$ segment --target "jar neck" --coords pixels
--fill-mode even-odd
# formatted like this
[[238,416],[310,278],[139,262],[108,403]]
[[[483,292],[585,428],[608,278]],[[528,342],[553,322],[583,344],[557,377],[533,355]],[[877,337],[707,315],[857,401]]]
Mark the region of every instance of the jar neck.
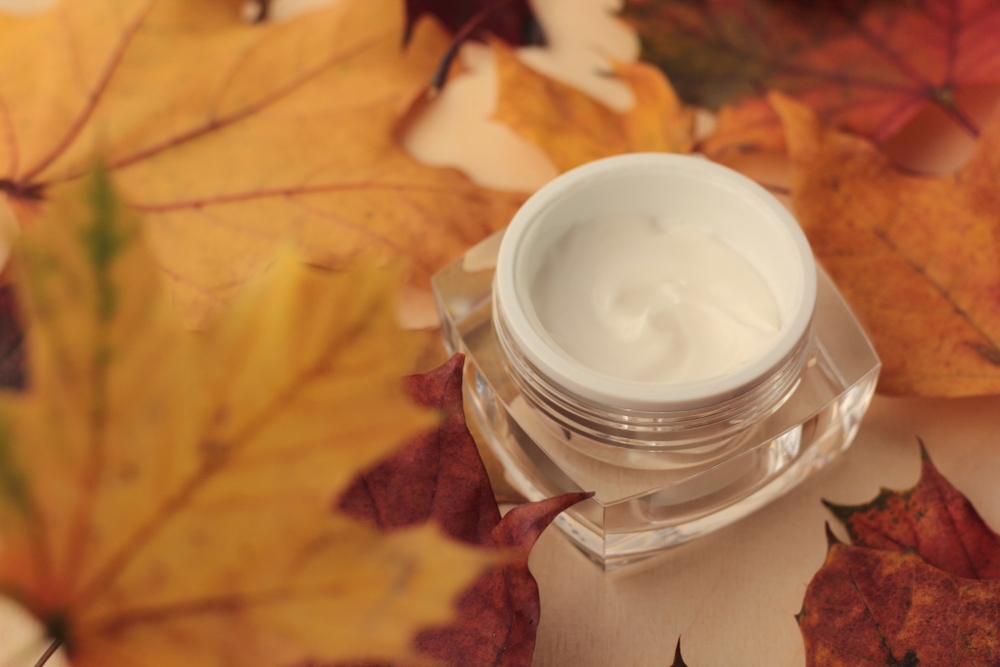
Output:
[[663,411],[639,411],[591,401],[576,395],[555,383],[530,362],[512,337],[500,307],[498,295],[494,291],[493,308],[493,324],[501,360],[508,375],[527,403],[570,431],[609,445],[632,449],[663,451],[679,451],[703,448],[733,439],[738,434],[744,432],[775,412],[787,399],[795,389],[799,375],[812,347],[815,314],[798,342],[782,363],[743,392],[726,400],[694,409],[672,410],[667,405]]

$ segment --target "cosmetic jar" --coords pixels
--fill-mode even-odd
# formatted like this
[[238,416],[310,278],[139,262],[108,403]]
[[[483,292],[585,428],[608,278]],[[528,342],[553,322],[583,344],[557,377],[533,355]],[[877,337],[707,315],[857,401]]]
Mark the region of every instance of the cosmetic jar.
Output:
[[[596,161],[563,174],[530,197],[506,229],[480,243],[436,274],[432,281],[446,348],[466,354],[465,396],[468,415],[502,463],[509,482],[530,501],[583,489],[595,496],[562,514],[555,522],[586,555],[607,568],[636,561],[729,524],[783,494],[849,446],[873,394],[880,365],[874,350],[836,289],[814,261],[807,242],[793,217],[771,194],[739,173],[698,157],[667,154],[629,154]],[[703,278],[728,270],[721,253],[687,257],[668,236],[664,246],[622,246],[615,234],[645,227],[657,230],[679,229],[699,243],[705,238],[762,279],[775,320],[750,355],[706,376],[628,377],[606,368],[578,356],[571,337],[591,335],[596,325],[574,319],[572,299],[543,301],[538,286],[541,279],[569,281],[565,289],[606,291],[600,281],[632,283],[658,268],[659,247]],[[654,330],[645,346],[625,342],[619,357],[640,371],[654,362],[641,356],[661,347],[658,335],[684,353],[688,344],[668,329],[677,320],[640,306],[626,324],[658,317],[667,329]],[[591,237],[588,264],[552,274],[574,256],[557,254],[578,245]],[[672,304],[686,300],[651,276],[653,298]],[[714,284],[702,292],[726,306],[734,297]],[[626,254],[609,268],[597,268],[605,250]],[[597,298],[586,292],[579,301],[623,301],[628,294]],[[714,338],[695,331],[689,343],[711,345]],[[717,307],[709,303],[701,320],[715,322]],[[672,279],[687,290],[688,277]]]

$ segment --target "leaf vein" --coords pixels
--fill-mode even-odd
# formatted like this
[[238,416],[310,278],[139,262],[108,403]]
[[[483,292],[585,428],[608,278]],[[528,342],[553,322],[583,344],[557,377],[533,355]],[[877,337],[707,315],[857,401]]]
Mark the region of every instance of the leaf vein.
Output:
[[314,185],[307,185],[260,189],[256,191],[241,192],[172,202],[150,203],[130,203],[135,209],[149,213],[167,212],[176,210],[195,209],[207,206],[242,203],[262,199],[288,197],[299,195],[322,194],[370,190],[411,191],[436,192],[474,199],[483,197],[482,193],[472,188],[453,187],[424,184],[388,183],[383,182],[360,181],[356,182],[332,183]]
[[[110,168],[117,170],[189,142],[211,132],[216,131],[255,115],[292,94],[309,82],[319,76],[333,66],[362,53],[377,43],[387,39],[386,32],[356,45],[354,48],[336,54],[313,69],[305,72],[288,83],[261,97],[258,101],[228,115],[219,117],[209,108],[207,122],[201,126],[167,139],[161,142],[114,161]],[[219,94],[220,101],[224,91]]]
[[876,632],[880,638],[882,645],[888,653],[890,664],[895,664],[899,662],[895,657],[889,644],[888,639],[882,631],[876,618],[858,584],[851,568],[848,565],[847,569],[851,582],[875,628]]
[[37,176],[55,161],[73,143],[90,119],[132,41],[158,0],[151,0],[131,24],[127,26],[117,47],[111,56],[95,86],[88,96],[83,108],[71,124],[64,135],[55,145],[50,152],[42,157],[37,164],[27,170],[20,180],[28,183]]
[[871,227],[873,234],[887,245],[891,251],[902,259],[930,286],[949,304],[960,318],[964,321],[984,340],[988,343],[994,353],[1000,356],[1000,346],[976,324],[968,313],[952,300],[949,291],[928,276],[925,270],[903,252],[888,236],[884,231]]
[[[77,600],[80,604],[86,604],[109,588],[137,554],[159,534],[165,526],[188,506],[197,493],[206,483],[225,470],[235,454],[278,413],[316,378],[333,372],[325,361],[332,355],[324,355],[314,366],[303,370],[299,377],[290,380],[287,388],[274,397],[273,401],[230,438],[228,447],[222,445],[228,455],[209,459],[162,504],[159,509],[149,520],[134,531],[131,537],[119,550],[108,557],[105,563],[85,586],[81,587]],[[362,318],[360,322],[349,328],[342,335],[331,340],[327,349],[331,352],[348,349],[363,335],[366,319]],[[202,444],[212,439],[207,433],[202,440]]]

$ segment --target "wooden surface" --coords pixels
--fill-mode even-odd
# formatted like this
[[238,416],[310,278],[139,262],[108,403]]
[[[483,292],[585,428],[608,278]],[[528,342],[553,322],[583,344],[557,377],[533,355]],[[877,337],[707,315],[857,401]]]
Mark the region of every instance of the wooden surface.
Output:
[[804,667],[805,661],[801,638],[794,617],[799,610],[807,584],[824,560],[826,545],[823,525],[828,520],[842,538],[845,533],[821,504],[821,497],[845,505],[871,500],[882,486],[901,489],[914,485],[920,472],[917,436],[922,438],[940,471],[968,497],[992,527],[1000,529],[1000,397],[952,400],[876,398],[852,448],[842,457],[789,494],[743,521],[644,563],[605,573],[579,553],[554,527],[545,531],[534,549],[529,564],[540,586],[542,613],[533,667],[669,667],[677,638],[681,635],[684,659],[692,667],[763,665],[770,667]]

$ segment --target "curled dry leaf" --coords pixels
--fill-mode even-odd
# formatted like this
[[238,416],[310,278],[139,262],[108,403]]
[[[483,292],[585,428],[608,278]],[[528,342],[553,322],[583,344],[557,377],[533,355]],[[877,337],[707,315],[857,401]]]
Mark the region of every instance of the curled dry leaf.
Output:
[[447,627],[426,630],[417,635],[413,645],[422,655],[456,667],[526,667],[530,665],[540,613],[538,588],[526,565],[529,552],[540,533],[559,513],[590,495],[579,493],[568,494],[514,508],[501,519],[485,468],[466,425],[462,405],[463,355],[454,355],[450,361],[430,373],[409,378],[408,393],[422,406],[441,410],[444,416],[439,428],[420,437],[382,463],[359,476],[338,501],[340,509],[385,532],[431,522],[458,541],[508,553],[508,561],[483,575],[461,596],[458,605],[459,620]]
[[74,667],[129,665],[137,667],[239,665],[274,667],[308,659],[405,658],[414,629],[451,618],[453,596],[496,558],[448,539],[431,526],[385,536],[328,508],[332,498],[359,471],[432,422],[432,415],[407,399],[400,381],[420,343],[396,326],[394,300],[399,278],[372,268],[335,273],[306,267],[285,251],[211,329],[196,335],[181,330],[161,288],[161,280],[135,221],[118,203],[102,170],[82,184],[60,189],[24,236],[15,262],[27,327],[30,370],[28,391],[0,395],[0,586],[16,595],[69,650]]
[[626,10],[643,39],[645,59],[662,67],[685,101],[714,108],[771,90],[783,91],[814,109],[826,122],[846,127],[880,142],[895,133],[926,104],[936,105],[957,124],[974,134],[978,130],[955,95],[964,86],[1000,81],[1000,51],[995,36],[1000,26],[1000,4],[990,0],[932,0],[916,3],[827,0],[811,3],[765,0],[698,0],[672,3],[665,0],[626,0]]
[[409,157],[392,138],[396,116],[425,83],[448,46],[449,37],[430,21],[419,22],[407,50],[402,50],[403,6],[394,0],[343,0],[286,22],[249,25],[239,19],[235,2],[193,2],[189,0],[57,0],[49,10],[36,17],[0,16],[0,187],[26,225],[65,182],[80,179],[98,147],[131,205],[143,212],[151,247],[170,284],[176,307],[190,325],[200,325],[247,280],[267,265],[281,241],[290,237],[309,262],[340,267],[362,253],[384,260],[407,259],[412,283],[423,286],[437,268],[508,222],[524,196],[481,189],[456,171],[422,166]]
[[921,443],[922,465],[921,477],[915,486],[904,491],[882,490],[875,499],[862,505],[848,506],[824,502],[847,529],[854,545],[890,551],[899,551],[911,547],[930,564],[951,574],[970,579],[1000,579],[1000,536],[989,528],[966,497],[953,486],[938,471]]
[[921,177],[900,173],[874,145],[864,139],[823,127],[809,109],[777,94],[770,99],[781,115],[790,149],[793,207],[818,259],[825,265],[865,326],[883,362],[879,391],[896,395],[957,396],[1000,393],[1000,195],[994,183],[1000,170],[1000,117],[995,117],[985,129],[973,158],[959,171],[947,177]]
[[914,551],[890,552],[832,543],[825,563],[809,584],[798,620],[805,644],[808,667],[853,667],[864,664],[912,667],[918,665],[994,665],[1000,662],[1000,580],[972,580],[960,578],[928,565]]
[[499,97],[495,118],[544,151],[562,172],[596,159],[629,152],[690,152],[693,142],[693,112],[683,107],[666,78],[654,67],[641,63],[618,65],[617,75],[633,89],[635,105],[626,113],[618,113],[572,87],[539,74],[522,63],[510,48],[495,41],[492,45],[497,64]]

